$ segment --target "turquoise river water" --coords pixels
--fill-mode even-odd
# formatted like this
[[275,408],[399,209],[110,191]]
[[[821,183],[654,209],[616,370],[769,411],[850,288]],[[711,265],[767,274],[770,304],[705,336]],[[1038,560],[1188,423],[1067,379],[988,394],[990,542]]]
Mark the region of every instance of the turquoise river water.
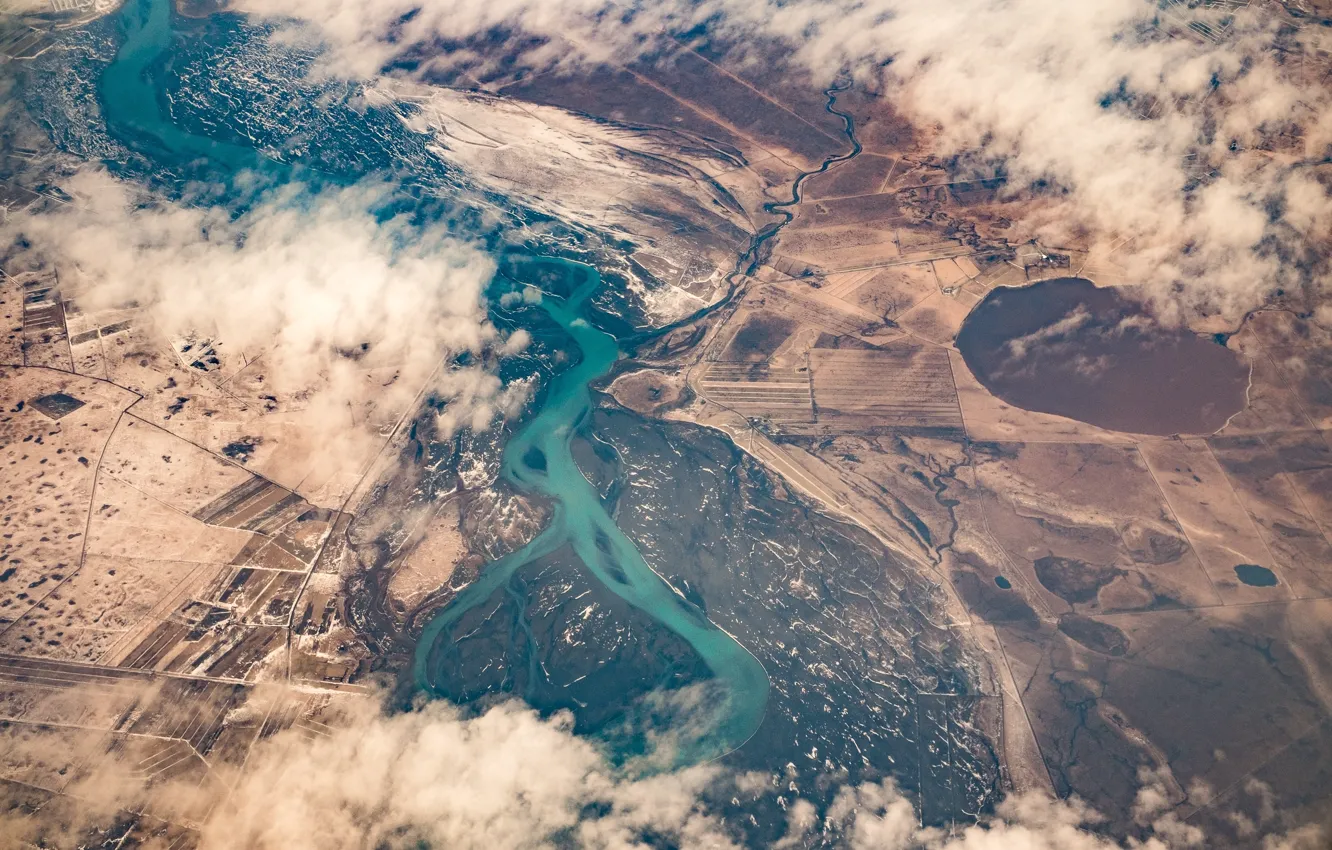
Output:
[[704,739],[681,743],[688,760],[716,757],[744,743],[761,724],[768,695],[769,680],[757,658],[673,590],[651,568],[603,507],[600,495],[575,464],[570,448],[573,432],[591,408],[588,384],[606,373],[620,356],[615,339],[580,317],[579,307],[600,285],[600,276],[589,266],[567,262],[565,272],[582,279],[564,302],[543,296],[542,309],[572,337],[583,355],[580,363],[555,377],[543,407],[505,446],[501,473],[519,488],[548,497],[555,505],[552,523],[529,544],[486,567],[481,576],[428,624],[417,647],[416,668],[417,681],[429,686],[428,655],[438,635],[471,608],[484,602],[521,567],[569,543],[591,574],[608,589],[684,639],[703,660],[725,690],[726,697]]
[[[653,571],[604,508],[598,493],[575,464],[570,448],[573,432],[591,409],[589,383],[605,374],[620,356],[615,338],[592,325],[579,314],[585,302],[601,285],[600,275],[590,266],[565,261],[565,272],[578,282],[567,298],[543,297],[541,308],[570,335],[582,355],[577,364],[554,378],[542,406],[503,449],[502,475],[519,489],[548,498],[554,507],[552,523],[525,547],[493,563],[429,623],[419,641],[414,670],[419,685],[430,688],[427,655],[442,631],[504,584],[518,568],[568,543],[592,575],[606,588],[685,640],[707,665],[722,695],[707,724],[690,717],[693,740],[680,742],[680,762],[719,757],[748,740],[762,723],[770,684],[761,663],[735,639],[707,619],[703,612],[676,593]],[[172,122],[164,109],[156,69],[176,38],[171,0],[128,0],[120,14],[125,40],[100,81],[100,99],[109,129],[149,156],[206,160],[232,174],[248,168],[278,174],[286,168],[249,148],[188,133]]]

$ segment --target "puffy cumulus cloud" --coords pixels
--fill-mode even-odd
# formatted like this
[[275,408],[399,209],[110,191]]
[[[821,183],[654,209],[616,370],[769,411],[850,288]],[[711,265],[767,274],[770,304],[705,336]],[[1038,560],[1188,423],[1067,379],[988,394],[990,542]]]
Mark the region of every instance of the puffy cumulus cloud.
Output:
[[1125,845],[1095,833],[1092,828],[1101,818],[1078,800],[1060,801],[1037,795],[1014,798],[1001,804],[994,819],[987,823],[964,828],[953,834],[918,827],[912,807],[890,782],[842,790],[832,808],[838,819],[835,824],[845,837],[845,843],[849,850],[1029,850],[1117,850],[1124,846],[1149,850],[1165,850],[1170,846],[1152,837],[1145,843],[1134,840]]
[[[1035,0],[962,0],[945,6],[897,0],[878,26],[865,6],[848,22],[830,22],[811,15],[785,24],[787,33],[812,29],[822,34],[805,47],[813,63],[892,57],[888,75],[900,88],[904,113],[923,126],[938,126],[940,150],[1002,162],[1014,187],[1045,181],[1063,192],[1058,203],[1037,208],[1025,224],[1028,232],[1056,242],[1087,236],[1103,253],[1116,244],[1129,276],[1152,284],[1159,295],[1182,283],[1185,305],[1236,316],[1293,276],[1288,255],[1313,248],[1314,230],[1271,216],[1272,208],[1290,194],[1310,210],[1299,223],[1327,216],[1330,199],[1300,171],[1305,156],[1321,157],[1325,141],[1312,132],[1328,98],[1320,87],[1304,87],[1277,65],[1272,50],[1276,31],[1256,14],[1240,14],[1224,42],[1164,37],[1158,4],[1132,0],[1074,4]],[[1305,134],[1302,146],[1277,153],[1253,151],[1282,133]]]
[[[707,30],[736,44],[785,42],[790,52],[752,57],[756,61],[790,60],[825,81],[845,71],[886,85],[902,113],[927,131],[942,154],[961,154],[1007,168],[1011,186],[1054,185],[1056,202],[1034,206],[1022,224],[1024,233],[1051,241],[1088,241],[1123,265],[1129,278],[1150,283],[1173,304],[1233,317],[1257,305],[1274,288],[1325,283],[1328,271],[1317,247],[1332,215],[1327,189],[1306,167],[1324,157],[1332,132],[1327,90],[1299,76],[1309,67],[1298,59],[1308,49],[1267,10],[1162,9],[1154,0],[1099,0],[1093,3],[1037,0],[690,0],[618,4],[607,0],[499,0],[490,4],[459,0],[332,0],[251,0],[246,9],[267,16],[308,21],[346,72],[373,75],[397,54],[414,51],[422,65],[479,61],[471,49],[430,49],[440,38],[456,44],[477,33],[505,31],[548,37],[515,42],[519,65],[540,68],[622,60],[659,47],[664,33]],[[1187,36],[1190,23],[1225,35],[1217,40]]]
[[[837,845],[853,850],[1172,850],[1208,846],[1202,830],[1179,819],[1175,813],[1167,811],[1162,774],[1147,770],[1142,777],[1145,783],[1132,811],[1145,828],[1142,836],[1117,839],[1095,829],[1104,819],[1100,814],[1077,799],[1060,801],[1040,794],[1017,796],[1001,802],[991,820],[949,833],[936,829],[920,829],[912,805],[890,781],[840,789],[828,812],[826,827]],[[1325,833],[1317,826],[1307,825],[1289,831],[1269,834],[1262,838],[1263,850],[1312,850],[1325,840]]]
[[[720,800],[780,792],[771,775],[731,773],[716,763],[672,771],[612,769],[596,746],[572,733],[572,718],[565,713],[544,718],[518,701],[497,705],[480,715],[468,715],[444,701],[424,703],[409,712],[385,713],[369,700],[350,705],[327,737],[312,738],[289,731],[257,745],[228,798],[203,826],[202,850],[321,850],[440,847],[485,850],[567,847],[614,850],[669,846],[690,850],[737,850],[746,845],[742,818],[727,818],[717,807]],[[824,812],[802,798],[788,802],[786,832],[775,848],[837,848],[841,850],[1181,850],[1202,845],[1202,831],[1179,821],[1158,798],[1164,775],[1148,771],[1135,812],[1151,816],[1139,838],[1114,839],[1096,830],[1103,817],[1077,799],[1062,801],[1035,794],[1007,799],[988,820],[951,832],[921,827],[912,801],[890,780],[841,787]],[[1268,827],[1247,834],[1266,850],[1314,850],[1325,834],[1313,825],[1278,833]]]
[[[20,246],[17,264],[57,266],[65,289],[88,312],[138,302],[167,338],[201,337],[223,342],[224,355],[251,362],[261,357],[265,386],[276,392],[299,396],[304,409],[326,412],[329,419],[344,423],[346,405],[370,400],[392,410],[409,401],[450,354],[487,348],[510,354],[524,345],[525,334],[502,339],[487,321],[483,293],[495,270],[491,257],[440,225],[420,225],[387,213],[389,187],[375,182],[316,193],[296,184],[272,191],[238,217],[218,206],[194,206],[155,199],[99,170],[85,170],[73,176],[63,187],[76,201],[53,210],[15,215],[0,227],[3,244]],[[521,404],[522,396],[478,368],[439,376],[441,393],[455,400],[449,415],[478,427]],[[392,372],[392,380],[366,381],[367,369]]]
[[[517,415],[530,396],[531,384],[527,379],[504,384],[497,375],[473,370],[451,370],[440,375],[433,385],[434,391],[447,402],[436,418],[441,437],[448,439],[460,430],[468,428],[475,432],[484,431],[498,418],[509,418]],[[502,349],[507,353],[521,345],[526,332],[513,334]]]
[[[493,29],[518,29],[537,34],[572,32],[571,27],[586,35],[595,34],[596,21],[607,16],[614,7],[605,0],[558,0],[549,4],[527,0],[497,0],[483,3],[458,0],[310,0],[241,0],[233,5],[249,14],[285,23],[301,22],[311,25],[302,33],[291,27],[282,30],[286,36],[315,35],[331,50],[321,70],[363,77],[375,76],[388,64],[410,50],[441,40],[464,40]],[[521,61],[525,67],[548,68],[575,60],[608,60],[622,48],[627,31],[611,27],[605,33],[610,40],[593,40],[575,57],[565,43],[525,44]],[[425,69],[435,62],[484,61],[483,56],[467,53],[449,58],[427,58]]]
[[[741,801],[787,792],[777,774],[731,772],[718,763],[671,770],[612,767],[597,745],[572,733],[573,719],[565,712],[546,718],[517,701],[499,704],[480,714],[465,712],[445,701],[421,702],[408,711],[386,712],[378,700],[344,695],[321,710],[318,720],[257,741],[239,768],[213,761],[214,781],[201,782],[197,773],[150,781],[118,745],[99,753],[53,737],[20,742],[29,763],[63,764],[76,757],[81,769],[59,798],[31,812],[0,813],[0,847],[88,845],[127,809],[196,824],[202,850],[418,850],[534,850],[557,847],[590,850],[645,850],[654,846],[687,850],[737,850],[750,844]],[[1103,817],[1076,799],[1061,801],[1034,794],[1007,799],[986,821],[949,831],[921,827],[912,800],[890,780],[841,786],[822,810],[810,800],[786,797],[785,834],[771,846],[785,850],[1171,850],[1233,844],[1228,835],[1209,843],[1199,830],[1172,817],[1168,773],[1148,771],[1133,813],[1143,824],[1138,837],[1117,839],[1098,829]],[[1315,826],[1289,827],[1269,789],[1253,780],[1244,792],[1267,802],[1233,834],[1261,850],[1317,850],[1326,846],[1326,834]],[[228,717],[227,723],[258,724],[272,709],[299,695],[270,688]],[[145,694],[126,693],[125,700],[166,713],[174,707],[154,703],[151,685]]]
[[[572,734],[568,715],[543,718],[517,701],[497,706],[479,716],[467,716],[446,702],[427,703],[408,713],[384,714],[368,702],[352,708],[348,721],[327,737],[311,740],[290,732],[258,747],[230,798],[204,827],[204,850],[287,848],[441,847],[510,850],[567,846],[603,850],[672,846],[688,850],[731,850],[745,845],[742,819],[726,818],[715,806],[722,799],[776,793],[781,784],[762,774],[732,774],[717,764],[650,773],[612,769],[593,744]],[[1116,839],[1097,830],[1102,815],[1076,799],[1062,801],[1035,794],[1007,799],[987,821],[951,832],[921,827],[912,801],[890,780],[841,787],[824,812],[802,798],[788,801],[786,832],[775,848],[842,848],[846,850],[1181,850],[1205,845],[1203,832],[1174,815],[1167,774],[1147,770],[1133,811],[1144,829],[1139,837]],[[1313,825],[1278,833],[1268,828],[1247,833],[1266,850],[1314,850],[1325,834]]]
[[479,717],[465,718],[450,704],[436,701],[411,712],[385,716],[368,703],[356,711],[351,723],[314,742],[291,734],[255,754],[230,799],[204,828],[204,850],[283,848],[287,850],[423,846],[486,850],[551,847],[561,840],[586,848],[649,847],[645,835],[669,836],[684,847],[733,847],[719,821],[706,813],[699,797],[704,788],[718,779],[718,769],[703,767],[638,779],[616,778],[591,743],[573,735],[567,714],[545,719],[516,703],[497,706]]

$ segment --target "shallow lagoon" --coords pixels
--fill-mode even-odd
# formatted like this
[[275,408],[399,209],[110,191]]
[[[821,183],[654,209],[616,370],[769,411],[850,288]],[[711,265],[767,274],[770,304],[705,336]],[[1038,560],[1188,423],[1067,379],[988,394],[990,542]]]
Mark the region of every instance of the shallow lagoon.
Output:
[[1234,567],[1235,574],[1243,584],[1256,587],[1271,587],[1278,585],[1278,579],[1273,571],[1261,566],[1250,564],[1241,564]]

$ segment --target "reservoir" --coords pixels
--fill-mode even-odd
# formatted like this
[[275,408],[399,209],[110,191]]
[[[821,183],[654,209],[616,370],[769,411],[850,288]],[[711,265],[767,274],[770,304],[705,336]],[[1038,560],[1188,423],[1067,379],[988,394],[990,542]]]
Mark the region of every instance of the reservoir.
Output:
[[978,381],[1000,399],[1023,409],[1059,415],[1113,430],[1152,435],[1207,434],[1217,430],[1246,405],[1249,367],[1224,345],[1181,328],[1163,327],[1143,307],[1114,288],[1099,288],[1086,279],[1064,278],[1017,288],[993,289],[966,319],[955,341],[958,349]]

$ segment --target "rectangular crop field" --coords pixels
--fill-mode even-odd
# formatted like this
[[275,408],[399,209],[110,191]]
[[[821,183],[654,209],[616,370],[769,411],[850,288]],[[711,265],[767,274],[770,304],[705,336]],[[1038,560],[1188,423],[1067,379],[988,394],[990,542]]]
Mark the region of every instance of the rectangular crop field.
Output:
[[816,350],[811,352],[814,398],[819,423],[844,433],[874,433],[905,429],[946,429],[961,432],[963,425],[946,349],[927,346],[896,346],[878,350]]

